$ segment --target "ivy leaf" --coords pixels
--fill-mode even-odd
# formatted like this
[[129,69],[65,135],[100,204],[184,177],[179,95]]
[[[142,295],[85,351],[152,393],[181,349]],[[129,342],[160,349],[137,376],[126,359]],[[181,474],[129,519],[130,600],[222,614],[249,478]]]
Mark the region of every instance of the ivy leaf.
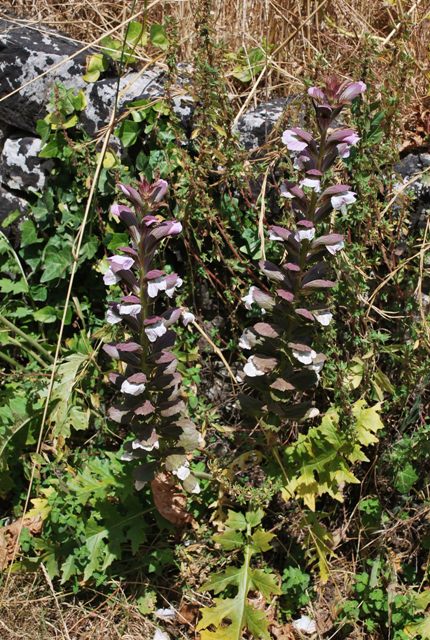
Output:
[[165,30],[163,26],[159,24],[152,24],[150,30],[150,39],[152,44],[157,47],[163,50],[168,49],[169,45],[169,41],[166,34]]
[[116,130],[116,134],[119,138],[124,146],[125,147],[129,147],[133,145],[137,142],[141,127],[140,123],[135,122],[132,120],[124,120],[121,124]]
[[44,270],[40,279],[40,283],[48,282],[54,279],[60,279],[65,275],[71,264],[72,260],[71,252],[70,248],[64,247],[63,249],[59,249],[53,246],[48,246],[45,253],[44,266]]
[[394,481],[394,485],[397,491],[404,495],[408,494],[419,477],[414,467],[407,461],[402,468],[398,470]]

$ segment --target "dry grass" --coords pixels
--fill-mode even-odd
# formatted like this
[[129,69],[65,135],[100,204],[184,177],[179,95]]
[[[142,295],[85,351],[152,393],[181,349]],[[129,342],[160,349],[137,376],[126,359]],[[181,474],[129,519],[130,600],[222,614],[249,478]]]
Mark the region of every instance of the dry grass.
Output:
[[88,592],[86,601],[66,591],[53,592],[41,571],[37,574],[26,574],[16,577],[11,581],[7,596],[0,603],[0,640],[148,640],[153,637],[155,626],[133,606],[128,601],[119,586],[109,599],[95,591]]
[[330,70],[350,75],[363,60],[363,52],[373,48],[375,59],[382,71],[395,64],[400,54],[409,54],[417,69],[413,90],[416,98],[422,98],[427,93],[429,68],[428,47],[430,36],[430,13],[427,0],[281,0],[160,0],[146,13],[147,0],[64,0],[2,0],[2,14],[10,14],[40,26],[55,28],[76,39],[88,43],[122,22],[130,13],[141,11],[144,19],[150,22],[173,18],[177,21],[180,38],[180,54],[183,59],[193,59],[197,34],[195,20],[208,12],[216,42],[223,42],[225,50],[236,51],[241,47],[246,50],[259,45],[265,39],[271,46],[268,69],[264,82],[273,91],[285,93],[305,74],[312,73],[316,62]]

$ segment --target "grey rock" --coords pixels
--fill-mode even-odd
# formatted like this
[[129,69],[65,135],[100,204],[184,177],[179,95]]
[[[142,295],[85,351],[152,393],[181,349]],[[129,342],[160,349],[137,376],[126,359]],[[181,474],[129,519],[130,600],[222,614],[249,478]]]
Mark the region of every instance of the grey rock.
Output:
[[255,149],[263,145],[267,140],[273,128],[293,98],[278,98],[262,104],[244,113],[238,121],[236,128],[239,135],[239,138],[245,149],[250,150]]
[[30,137],[14,137],[6,139],[0,158],[0,182],[9,189],[15,190],[35,192],[40,191],[44,188],[46,181],[46,177],[53,165],[52,160],[42,160],[38,155],[42,145],[40,138]]
[[[415,197],[412,205],[411,228],[420,228],[425,226],[427,219],[430,214],[430,171],[421,176],[409,185],[408,190]],[[427,150],[420,153],[413,153],[409,154],[400,160],[394,167],[395,171],[403,178],[403,184],[405,184],[425,170],[430,166],[430,154]]]
[[106,78],[86,86],[84,91],[87,98],[87,107],[80,118],[88,133],[93,134],[108,121],[115,103],[115,97],[119,86],[118,112],[130,102],[141,99],[159,97],[163,92],[163,81],[164,71],[159,67],[155,66],[141,74],[137,72],[127,72],[120,80],[118,84],[118,78]]
[[4,188],[0,186],[0,225],[9,214],[18,209],[23,214],[27,211],[29,207],[29,203],[25,200],[9,192]]
[[[60,81],[68,88],[72,87],[77,90],[86,87],[83,78],[87,52],[75,55],[81,46],[54,34],[42,33],[38,30],[16,25],[6,20],[0,20],[0,99],[0,120],[28,132],[35,133],[36,120],[45,116],[53,84]],[[51,71],[40,79],[39,75],[53,67],[61,61],[62,65]],[[20,91],[12,95],[8,94],[21,87]]]

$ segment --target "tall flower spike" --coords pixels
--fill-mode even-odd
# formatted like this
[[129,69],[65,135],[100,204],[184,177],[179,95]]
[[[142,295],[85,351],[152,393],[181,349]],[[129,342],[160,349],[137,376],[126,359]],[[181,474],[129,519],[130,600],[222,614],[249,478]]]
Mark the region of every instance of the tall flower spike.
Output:
[[248,351],[247,361],[239,378],[245,382],[248,392],[242,396],[243,409],[247,410],[270,430],[284,430],[291,420],[298,421],[315,417],[319,412],[313,405],[313,393],[325,361],[325,356],[313,347],[314,336],[317,330],[328,326],[332,320],[328,297],[334,282],[330,277],[331,267],[330,262],[344,246],[343,235],[325,230],[322,234],[318,227],[334,211],[345,212],[355,201],[355,194],[348,185],[327,185],[327,171],[338,157],[347,157],[350,147],[359,142],[355,130],[342,128],[328,131],[340,109],[365,89],[364,83],[341,83],[333,79],[322,88],[313,87],[308,91],[314,101],[321,136],[318,143],[309,133],[297,128],[288,129],[282,136],[282,141],[296,160],[294,165],[298,172],[298,179],[295,183],[290,179],[283,182],[280,191],[283,203],[291,212],[290,216],[295,222],[288,228],[278,225],[269,227],[269,240],[283,244],[285,249],[283,261],[279,266],[265,259],[259,263],[260,271],[268,279],[269,294],[253,286],[243,300],[247,309],[257,305],[265,312],[264,322],[259,321],[241,335],[239,346]]
[[118,185],[132,206],[114,204],[111,211],[124,222],[130,235],[131,245],[120,249],[121,254],[108,258],[109,267],[104,276],[104,282],[108,285],[120,284],[125,294],[119,302],[111,302],[106,317],[108,324],[125,325],[130,338],[121,343],[104,345],[104,350],[110,357],[123,363],[121,373],[111,374],[110,379],[118,391],[118,402],[108,411],[109,418],[128,427],[133,438],[125,443],[124,459],[141,461],[134,469],[135,486],[139,489],[161,469],[178,477],[187,491],[198,492],[199,486],[189,467],[189,454],[203,445],[201,437],[188,415],[181,387],[182,379],[177,369],[177,360],[172,351],[175,343],[175,325],[181,318],[185,326],[194,320],[194,316],[185,309],[170,306],[176,290],[183,282],[178,275],[152,266],[160,245],[164,239],[178,235],[182,229],[181,223],[175,220],[161,220],[155,213],[161,207],[165,207],[163,200],[168,188],[167,182],[160,179],[152,183],[142,179],[135,188],[129,185]]

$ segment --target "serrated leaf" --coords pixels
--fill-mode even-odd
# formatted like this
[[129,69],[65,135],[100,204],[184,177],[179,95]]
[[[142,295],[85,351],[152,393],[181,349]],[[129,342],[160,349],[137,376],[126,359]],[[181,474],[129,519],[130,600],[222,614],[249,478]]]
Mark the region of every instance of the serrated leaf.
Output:
[[430,616],[427,616],[422,620],[418,622],[407,625],[404,630],[405,634],[411,639],[419,637],[423,640],[430,640]]
[[264,552],[269,550],[273,547],[270,543],[273,538],[275,534],[266,531],[262,529],[257,529],[253,534],[251,539],[252,543],[253,551],[258,552]]
[[242,513],[238,513],[231,510],[228,511],[228,516],[225,523],[227,527],[233,529],[237,531],[245,531],[247,528],[247,522],[246,518]]
[[213,537],[214,541],[218,543],[223,549],[227,550],[231,550],[241,548],[244,544],[244,540],[242,535],[240,532],[229,529],[220,534],[215,534]]
[[214,594],[218,594],[231,584],[238,585],[241,569],[234,567],[228,567],[224,572],[220,573],[210,576],[209,580],[205,582],[199,590],[200,591],[213,591]]
[[257,509],[259,510],[248,512],[247,512],[245,517],[247,522],[251,527],[255,527],[262,523],[261,522],[264,516],[264,511],[261,509]]
[[277,582],[275,575],[271,573],[267,573],[262,570],[258,569],[252,569],[250,572],[250,581],[249,586],[250,590],[254,589],[260,592],[264,596],[266,600],[269,600],[272,594],[278,595],[282,592]]

